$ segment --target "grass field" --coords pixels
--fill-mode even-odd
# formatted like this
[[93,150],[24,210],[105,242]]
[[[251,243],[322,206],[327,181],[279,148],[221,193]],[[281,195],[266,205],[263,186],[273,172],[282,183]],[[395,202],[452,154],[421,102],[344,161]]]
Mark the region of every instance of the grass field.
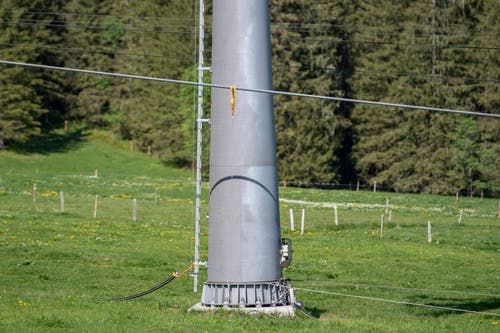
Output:
[[[192,292],[192,279],[186,275],[153,294],[132,301],[111,303],[98,301],[104,298],[127,295],[150,288],[190,264],[193,256],[194,185],[192,171],[164,167],[157,160],[126,149],[127,143],[112,144],[105,133],[78,135],[74,133],[63,136],[48,136],[46,140],[27,150],[15,152],[0,151],[0,332],[61,330],[66,331],[115,331],[246,332],[250,331],[341,332],[500,332],[500,317],[495,316],[426,308],[297,290],[297,297],[317,320],[310,319],[300,313],[294,319],[269,316],[250,316],[237,313],[188,313],[187,309],[199,301],[201,295]],[[294,262],[283,274],[299,288],[456,308],[500,314],[500,220],[497,216],[498,199],[460,198],[441,196],[282,188],[280,192],[282,233],[293,240]],[[294,208],[296,228],[300,230],[300,211],[304,208],[306,213],[305,234],[289,230],[289,208]],[[385,222],[384,238],[380,239],[380,220],[388,196],[392,210],[392,223]],[[202,256],[206,258],[207,221],[202,220]],[[332,203],[338,203],[340,226],[334,225]],[[138,202],[137,222],[132,221],[132,197]],[[432,222],[432,244],[427,244],[427,220]],[[99,195],[97,218],[93,219],[94,195]],[[60,191],[64,191],[65,213],[60,212]],[[204,190],[203,217],[207,209],[207,183]],[[462,224],[457,224],[457,216],[460,209],[464,211]],[[33,183],[37,184],[37,199],[33,201]],[[201,282],[206,279],[206,271],[202,270]]]

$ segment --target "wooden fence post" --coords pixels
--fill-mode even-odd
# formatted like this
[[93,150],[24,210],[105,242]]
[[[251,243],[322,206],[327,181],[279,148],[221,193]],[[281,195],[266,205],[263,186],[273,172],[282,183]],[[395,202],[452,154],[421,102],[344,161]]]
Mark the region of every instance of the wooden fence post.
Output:
[[377,188],[377,183],[378,182],[374,181],[373,190],[374,194],[376,192]]
[[458,224],[462,224],[463,210],[462,208],[459,212],[458,220]]
[[387,214],[389,209],[389,199],[390,198],[386,197],[385,209],[385,213]]
[[359,191],[360,189],[360,183],[358,180],[357,183],[356,191]]

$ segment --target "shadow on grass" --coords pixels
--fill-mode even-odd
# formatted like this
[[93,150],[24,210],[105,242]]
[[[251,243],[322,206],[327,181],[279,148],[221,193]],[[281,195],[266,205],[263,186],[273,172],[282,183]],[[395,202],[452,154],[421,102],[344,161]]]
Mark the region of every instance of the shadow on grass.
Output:
[[303,309],[309,314],[313,317],[317,319],[319,319],[321,315],[322,314],[326,312],[326,310],[324,309],[320,309],[316,307],[303,306]]
[[24,144],[12,144],[9,148],[13,151],[26,154],[37,153],[41,154],[62,153],[78,147],[85,139],[87,135],[81,130],[77,130],[66,133],[56,133],[58,132],[45,133],[36,138],[35,138]]
[[[463,310],[479,312],[498,313],[492,310],[500,308],[500,298],[496,298],[468,299],[461,299],[439,298],[432,297],[433,301],[429,302],[421,302],[427,305],[439,307],[443,307]],[[465,311],[457,311],[446,309],[434,309],[429,313],[434,317],[439,317],[444,315],[466,313]],[[420,302],[424,299],[430,298],[426,296],[421,296],[417,302]],[[430,314],[426,311],[426,315]]]

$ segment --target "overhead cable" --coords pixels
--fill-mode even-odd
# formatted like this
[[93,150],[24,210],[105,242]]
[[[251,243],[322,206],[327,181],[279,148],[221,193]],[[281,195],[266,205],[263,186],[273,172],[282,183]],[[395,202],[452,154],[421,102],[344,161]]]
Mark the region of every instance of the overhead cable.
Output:
[[[500,35],[470,35],[458,34],[434,33],[422,33],[400,32],[392,32],[370,31],[365,31],[359,30],[349,31],[340,31],[338,32],[354,34],[358,36],[368,35],[383,36],[401,36],[422,38],[425,37],[448,38],[454,38],[477,39],[496,39],[500,38]],[[275,30],[274,33],[292,32],[299,33],[309,34],[313,33],[320,34],[324,34],[328,32],[328,28],[322,30],[304,29],[297,29],[293,28],[291,29],[285,29]],[[330,25],[333,27],[342,27],[348,25]]]
[[17,46],[27,48],[49,49],[56,50],[60,50],[72,52],[77,53],[95,53],[106,54],[121,55],[132,56],[151,57],[155,58],[178,59],[187,59],[191,60],[191,57],[179,56],[156,55],[154,54],[143,54],[126,52],[118,51],[112,51],[96,49],[88,49],[72,48],[60,47],[48,45],[34,45],[30,44],[8,43],[4,43],[0,42],[0,46]]
[[376,45],[388,45],[410,47],[430,47],[434,48],[455,49],[466,49],[489,50],[500,50],[500,47],[486,47],[480,46],[458,45],[435,44],[429,43],[407,43],[391,42],[375,41],[359,40],[341,39],[338,37],[328,37],[326,36],[322,38],[318,37],[283,37],[279,36],[274,38],[282,40],[298,40],[313,41],[330,42],[338,44],[345,43],[367,44]]
[[[369,26],[371,25],[353,24],[344,24],[322,23],[313,23],[291,22],[271,22],[271,26],[276,25],[302,26],[311,26],[334,27],[349,27],[352,29],[368,28],[369,29],[379,29],[379,27]],[[404,29],[408,28],[421,30],[426,29],[430,27],[429,25],[419,25],[411,24],[413,25],[398,26],[394,26],[390,28],[393,30]],[[448,24],[447,26],[451,27],[455,26],[459,28],[463,28],[463,25],[457,24]],[[495,35],[481,35],[482,36],[495,36]],[[483,30],[475,30],[478,31],[485,31]]]
[[[85,30],[85,29],[94,30],[116,31],[133,32],[147,32],[158,33],[181,34],[195,34],[195,30],[189,31],[170,30],[158,29],[143,29],[125,28],[117,26],[110,25],[98,24],[86,25],[79,22],[81,24],[69,23],[62,21],[52,21],[42,25],[46,27],[59,28],[63,28]],[[33,25],[46,22],[42,20],[12,20],[0,19],[0,22],[4,22],[10,25],[17,25],[21,24],[26,25]],[[173,25],[170,27],[177,28],[187,28],[194,29],[194,26],[185,26]],[[135,26],[130,24],[123,24],[123,26]],[[156,26],[158,25],[153,25],[141,25],[144,26]],[[170,25],[160,25],[166,27]]]
[[[340,282],[317,280],[307,280],[308,283],[317,284],[333,285],[338,286],[360,288],[365,288],[388,289],[393,289],[406,291],[413,292],[426,292],[448,294],[468,295],[481,296],[487,297],[500,298],[500,294],[495,294],[482,292],[470,291],[444,290],[440,290],[424,288],[413,288],[397,286],[379,285],[359,283],[344,282]],[[294,280],[294,282],[302,282],[299,280]]]
[[[493,114],[478,112],[450,109],[411,105],[383,102],[328,96],[308,94],[263,89],[240,87],[235,87],[240,91],[250,92],[306,98],[351,103],[357,103],[380,106],[418,110],[424,110],[428,111],[450,113],[475,116],[481,117],[500,118],[500,114]],[[20,66],[53,70],[100,75],[125,78],[138,79],[160,82],[197,86],[211,87],[212,88],[230,90],[232,85],[214,84],[172,79],[151,77],[145,76],[97,71],[73,68],[53,66],[44,65],[29,63],[0,60],[0,64]]]
[[64,15],[71,16],[94,17],[98,17],[121,18],[127,18],[148,19],[152,19],[166,21],[191,21],[193,18],[186,18],[172,17],[168,18],[164,17],[146,16],[123,16],[103,14],[87,14],[81,13],[61,12],[39,11],[27,11],[11,10],[6,12],[26,14],[39,15],[63,16]]
[[[379,71],[363,69],[354,69],[353,72],[354,74],[359,73],[363,73],[380,75],[389,76],[397,76],[420,77],[436,79],[449,79],[469,81],[480,82],[489,82],[500,83],[500,80],[482,78],[464,77],[444,75],[434,74],[421,74],[415,73],[395,72]],[[278,64],[273,64],[273,67],[294,68],[305,69],[315,71],[326,71],[339,72],[338,68],[332,67],[311,66],[300,64],[296,65]]]

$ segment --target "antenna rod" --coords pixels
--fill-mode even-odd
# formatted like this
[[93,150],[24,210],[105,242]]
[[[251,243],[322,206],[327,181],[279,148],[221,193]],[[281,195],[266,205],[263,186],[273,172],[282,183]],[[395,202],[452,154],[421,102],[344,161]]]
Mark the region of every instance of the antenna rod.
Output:
[[199,47],[198,70],[198,84],[197,125],[196,177],[195,224],[195,238],[194,261],[194,284],[193,291],[198,293],[200,252],[200,230],[201,208],[201,179],[202,155],[203,105],[203,94],[204,88],[203,84],[204,78],[204,27],[204,0],[199,0]]

